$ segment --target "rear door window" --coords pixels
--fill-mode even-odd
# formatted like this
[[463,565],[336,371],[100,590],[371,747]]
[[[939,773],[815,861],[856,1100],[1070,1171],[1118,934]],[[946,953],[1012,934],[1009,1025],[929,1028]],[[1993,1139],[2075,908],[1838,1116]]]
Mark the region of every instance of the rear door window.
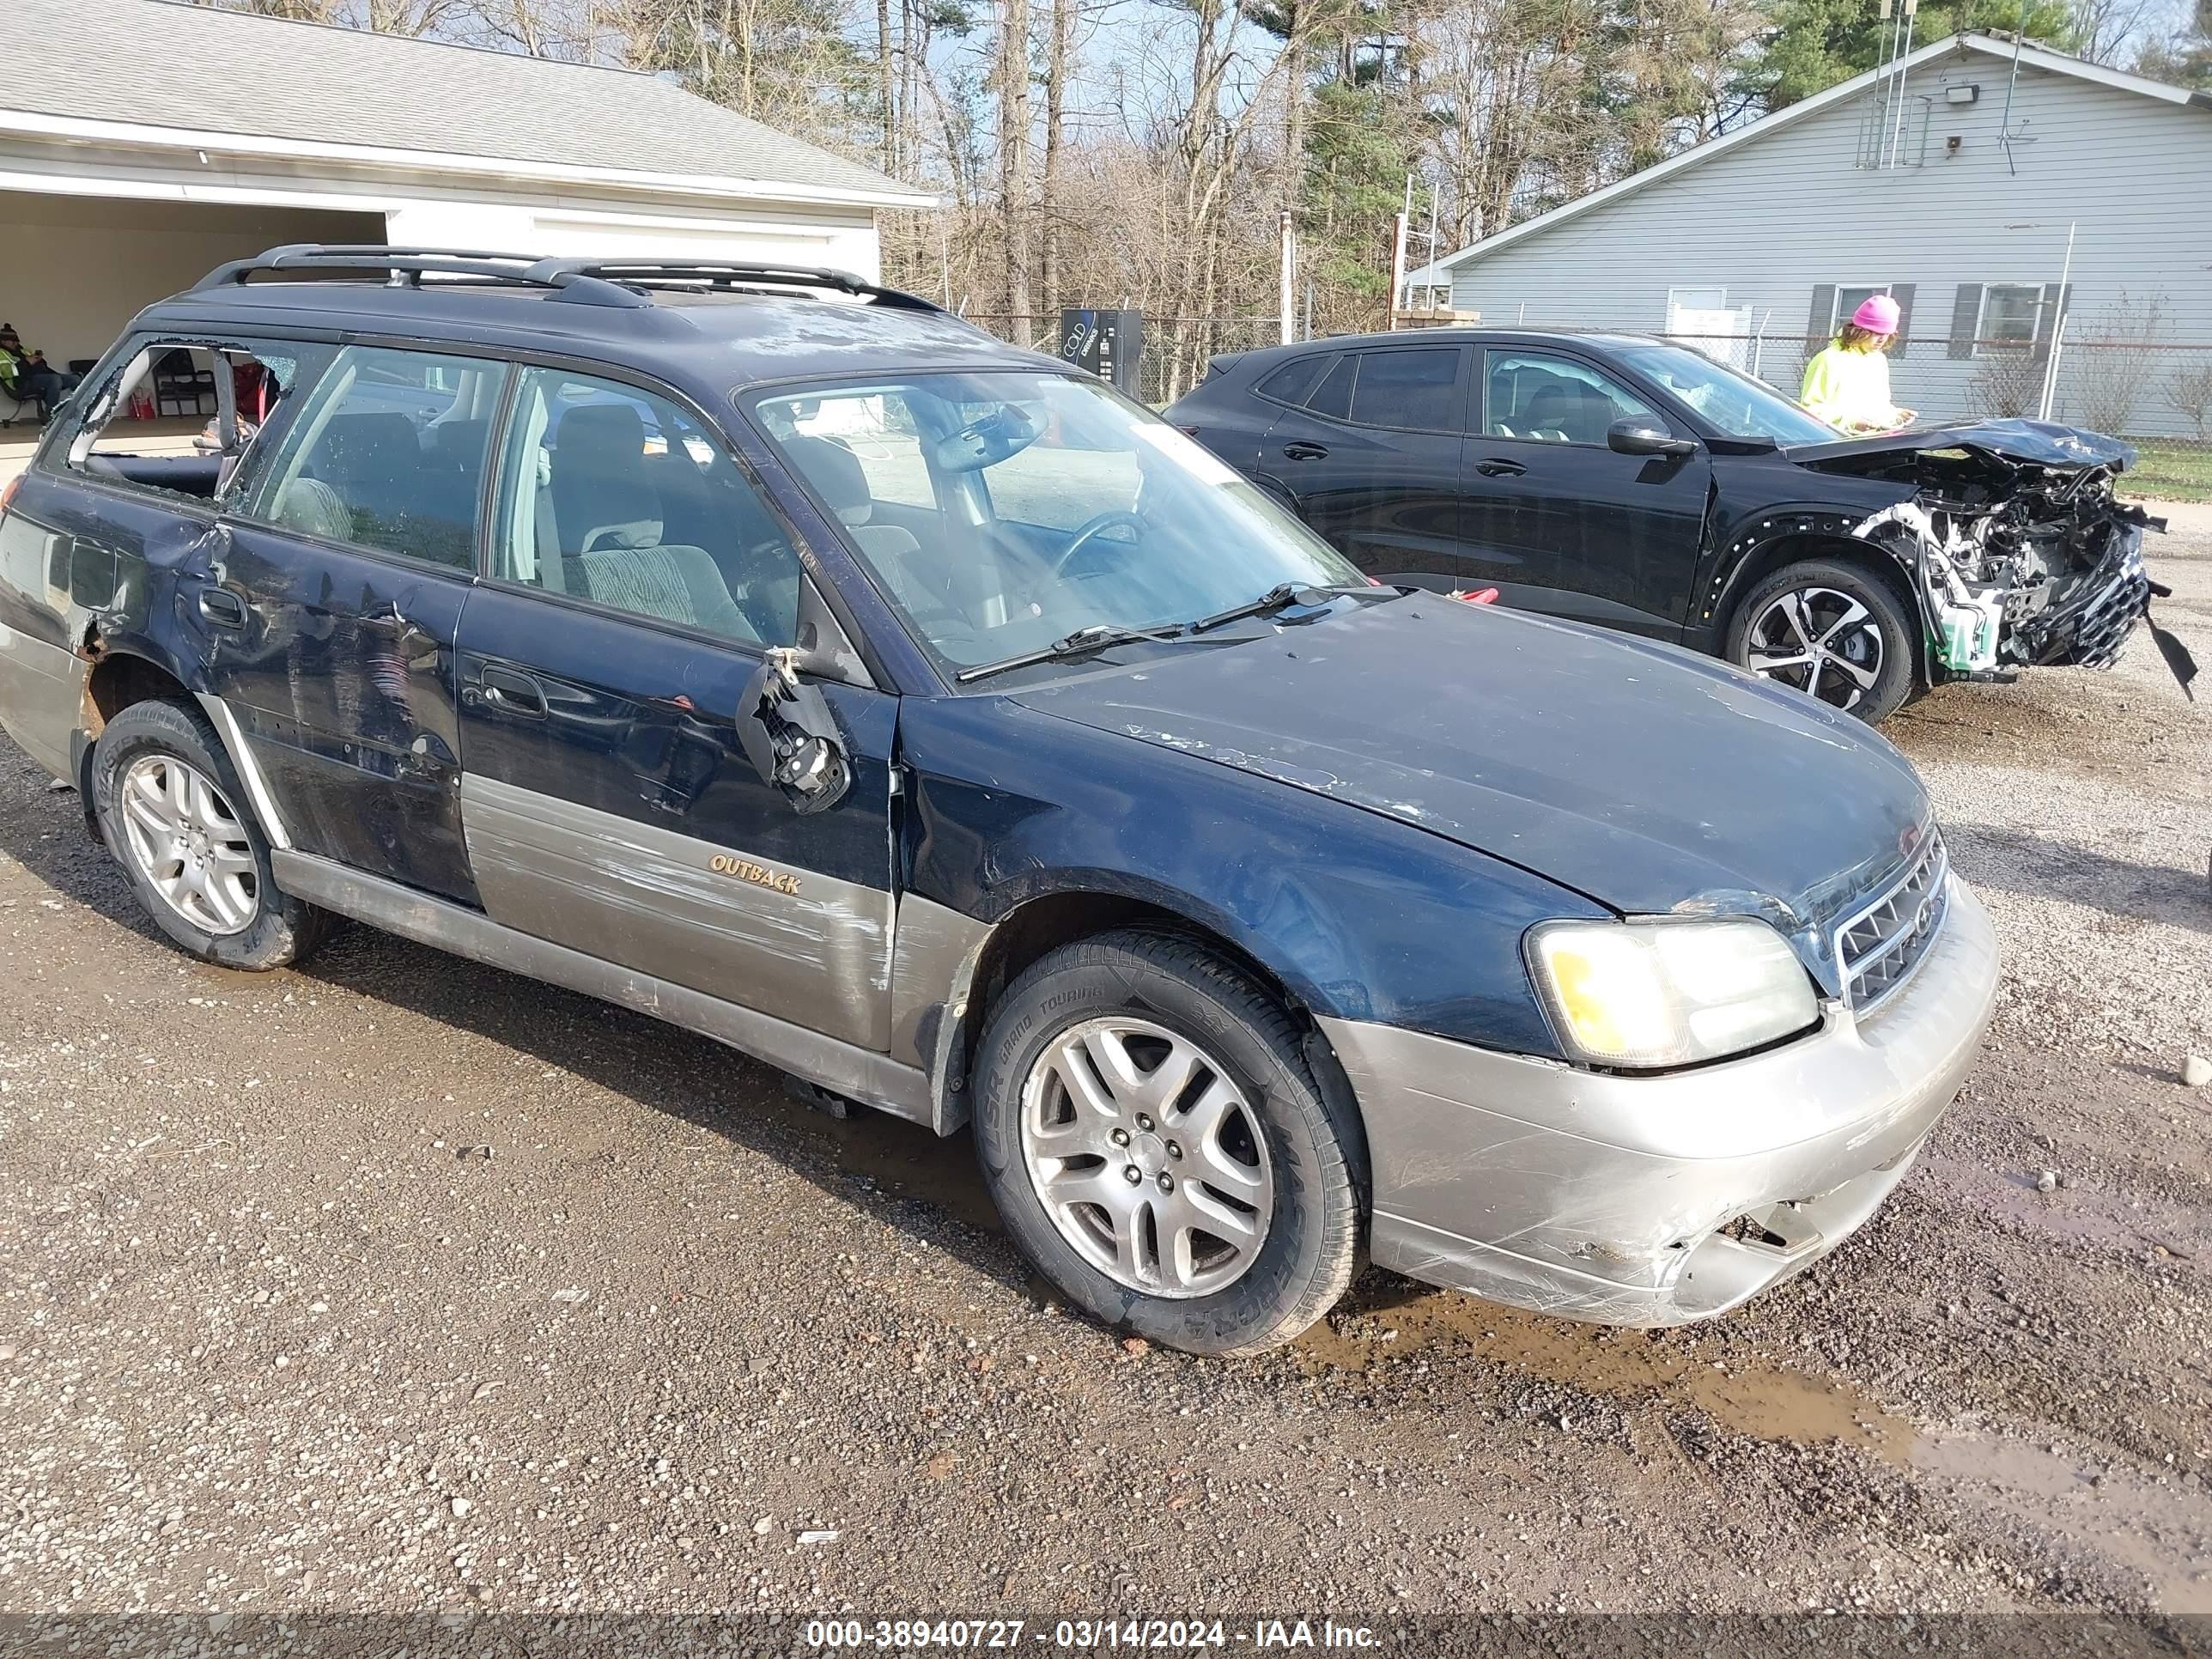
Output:
[[244,508],[248,516],[300,533],[474,572],[489,432],[507,369],[497,362],[426,352],[357,346],[345,348],[293,421]]
[[1358,422],[1389,428],[1414,430],[1460,430],[1461,420],[1457,394],[1461,352],[1457,347],[1432,347],[1363,352],[1349,417]]

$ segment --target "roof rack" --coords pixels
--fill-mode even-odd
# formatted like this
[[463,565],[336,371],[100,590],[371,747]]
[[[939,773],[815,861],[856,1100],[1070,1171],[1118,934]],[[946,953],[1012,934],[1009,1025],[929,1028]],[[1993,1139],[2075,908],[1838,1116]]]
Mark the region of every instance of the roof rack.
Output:
[[425,275],[457,276],[486,282],[557,290],[556,297],[604,306],[634,307],[651,304],[642,295],[570,268],[575,263],[486,251],[343,245],[298,244],[274,247],[254,258],[230,262],[216,269],[195,285],[195,292],[246,284],[253,275],[264,271],[387,272],[391,286],[421,288]]
[[830,268],[678,259],[562,259],[546,262],[549,268],[578,276],[641,287],[672,287],[726,292],[765,288],[823,289],[872,300],[878,304],[938,313],[943,308],[911,293],[866,282],[851,273]]
[[870,283],[848,272],[825,268],[677,259],[612,260],[543,257],[487,251],[352,245],[297,244],[272,248],[258,256],[224,264],[195,285],[194,292],[246,285],[255,274],[276,271],[386,273],[391,286],[422,288],[425,275],[550,289],[559,300],[628,308],[650,306],[653,288],[730,292],[764,289],[823,289],[902,308],[936,312],[942,308],[912,294]]

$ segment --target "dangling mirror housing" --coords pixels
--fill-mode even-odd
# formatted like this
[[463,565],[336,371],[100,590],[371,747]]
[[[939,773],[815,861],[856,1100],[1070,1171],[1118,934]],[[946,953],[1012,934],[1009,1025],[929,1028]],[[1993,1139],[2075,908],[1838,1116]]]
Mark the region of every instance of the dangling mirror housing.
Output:
[[764,783],[779,791],[796,811],[806,815],[832,807],[850,790],[851,771],[844,741],[830,706],[819,689],[800,677],[811,667],[807,653],[795,647],[772,647],[745,689],[738,712],[738,732],[742,747]]

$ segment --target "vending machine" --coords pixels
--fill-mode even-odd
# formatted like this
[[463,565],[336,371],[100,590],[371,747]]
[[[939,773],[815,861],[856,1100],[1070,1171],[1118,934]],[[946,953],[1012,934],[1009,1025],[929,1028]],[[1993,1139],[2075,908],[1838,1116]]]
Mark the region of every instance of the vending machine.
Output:
[[1070,309],[1062,311],[1059,350],[1063,360],[1088,370],[1133,398],[1139,396],[1142,346],[1142,313],[1135,309]]

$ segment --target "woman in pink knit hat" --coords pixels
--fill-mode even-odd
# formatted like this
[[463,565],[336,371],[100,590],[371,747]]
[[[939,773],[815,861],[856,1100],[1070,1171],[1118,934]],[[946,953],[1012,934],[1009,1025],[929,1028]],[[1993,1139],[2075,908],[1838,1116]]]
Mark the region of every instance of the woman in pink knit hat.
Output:
[[1887,351],[1895,337],[1901,316],[1896,301],[1887,294],[1875,294],[1863,302],[1831,343],[1811,360],[1806,370],[1799,400],[1809,411],[1845,433],[1854,434],[1891,431],[1909,424],[1916,412],[1895,407],[1891,399]]

